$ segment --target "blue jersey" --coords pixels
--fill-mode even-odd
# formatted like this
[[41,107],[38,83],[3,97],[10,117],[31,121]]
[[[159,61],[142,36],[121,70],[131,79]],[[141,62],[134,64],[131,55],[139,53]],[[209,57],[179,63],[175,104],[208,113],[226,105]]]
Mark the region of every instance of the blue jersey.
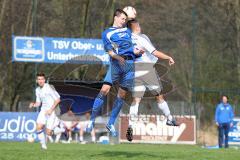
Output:
[[227,104],[220,103],[219,105],[218,103],[218,105],[215,112],[215,121],[219,123],[229,123],[233,121],[234,114],[232,109],[231,105],[227,103]]
[[124,28],[111,27],[107,29],[102,33],[102,38],[104,46],[104,48],[107,52],[112,50],[115,53],[119,55],[130,56],[132,56],[133,59],[135,59],[134,48],[131,37],[131,32],[128,28],[124,27]]

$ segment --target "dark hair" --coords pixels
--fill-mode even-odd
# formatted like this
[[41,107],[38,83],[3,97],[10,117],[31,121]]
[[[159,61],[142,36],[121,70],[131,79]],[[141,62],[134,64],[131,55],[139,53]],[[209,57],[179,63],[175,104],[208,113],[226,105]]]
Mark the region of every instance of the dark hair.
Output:
[[116,9],[114,13],[112,23],[111,22],[112,26],[114,22],[114,17],[117,16],[117,17],[121,15],[122,14],[123,14],[127,17],[128,17],[126,12],[125,12],[121,9]]
[[42,77],[46,78],[45,74],[41,72],[40,72],[38,73],[37,73],[36,77]]
[[225,98],[229,99],[227,95],[221,95],[221,99],[222,101],[223,97],[227,97]]
[[126,12],[125,12],[121,9],[116,9],[114,13],[113,17],[118,16],[120,16],[122,14],[126,15],[127,18],[128,16]]
[[133,20],[129,20],[127,23],[127,28],[131,29],[132,31],[132,24],[137,23],[139,22],[135,19],[131,19]]

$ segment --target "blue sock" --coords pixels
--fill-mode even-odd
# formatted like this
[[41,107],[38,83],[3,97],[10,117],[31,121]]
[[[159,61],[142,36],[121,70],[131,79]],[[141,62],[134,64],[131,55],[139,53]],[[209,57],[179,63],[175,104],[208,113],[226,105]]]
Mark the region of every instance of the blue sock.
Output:
[[114,102],[113,108],[112,111],[108,124],[110,125],[114,125],[116,119],[123,105],[124,100],[122,98],[118,97],[117,98]]
[[95,99],[92,110],[91,118],[90,119],[91,121],[95,121],[95,119],[103,105],[104,101],[104,100],[106,96],[101,93],[99,93]]

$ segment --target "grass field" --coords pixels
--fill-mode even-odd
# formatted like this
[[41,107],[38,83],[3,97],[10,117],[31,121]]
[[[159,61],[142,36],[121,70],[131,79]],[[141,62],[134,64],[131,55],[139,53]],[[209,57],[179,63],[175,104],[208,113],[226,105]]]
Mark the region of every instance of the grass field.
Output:
[[39,144],[37,143],[0,142],[0,160],[114,160],[112,159],[121,160],[125,159],[132,160],[240,160],[240,150],[234,149],[233,148],[227,149],[213,149],[211,150],[202,148],[196,145],[195,146],[187,145],[162,145],[140,144],[123,144],[113,145],[91,144],[48,144],[48,150],[46,151],[41,150]]

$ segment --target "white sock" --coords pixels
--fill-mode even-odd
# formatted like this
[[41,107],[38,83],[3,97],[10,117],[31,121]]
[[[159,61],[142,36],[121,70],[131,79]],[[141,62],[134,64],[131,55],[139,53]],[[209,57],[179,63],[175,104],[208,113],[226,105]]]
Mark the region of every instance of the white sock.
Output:
[[139,103],[137,103],[135,104],[130,106],[129,115],[130,113],[129,122],[129,126],[132,126],[136,123],[134,121],[136,116],[138,115],[138,111]]
[[64,128],[56,127],[54,129],[54,134],[57,134],[62,133],[66,130]]
[[95,142],[96,141],[96,137],[94,136],[92,136],[92,142]]
[[51,135],[50,137],[49,134],[47,137],[51,143],[53,143],[53,139]]
[[173,119],[172,115],[170,113],[167,117],[168,120],[172,121]]
[[60,139],[61,135],[61,133],[57,134],[56,137],[55,142],[58,143]]
[[79,140],[82,142],[83,140],[83,136],[80,136]]
[[43,130],[39,130],[41,131],[37,131],[38,137],[40,141],[41,144],[46,144],[46,142],[45,135]]
[[168,105],[166,101],[162,101],[164,102],[158,102],[158,107],[169,120],[172,120],[172,116],[170,115],[170,111]]

